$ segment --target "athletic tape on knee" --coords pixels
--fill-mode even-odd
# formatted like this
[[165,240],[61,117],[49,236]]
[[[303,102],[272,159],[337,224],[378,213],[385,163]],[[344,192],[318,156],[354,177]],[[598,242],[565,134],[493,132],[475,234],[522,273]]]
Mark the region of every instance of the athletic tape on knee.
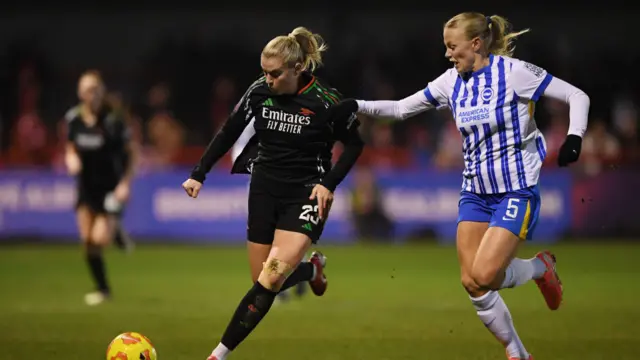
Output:
[[273,258],[264,263],[263,264],[263,269],[267,275],[272,275],[288,277],[293,271],[293,266],[287,263],[276,258]]

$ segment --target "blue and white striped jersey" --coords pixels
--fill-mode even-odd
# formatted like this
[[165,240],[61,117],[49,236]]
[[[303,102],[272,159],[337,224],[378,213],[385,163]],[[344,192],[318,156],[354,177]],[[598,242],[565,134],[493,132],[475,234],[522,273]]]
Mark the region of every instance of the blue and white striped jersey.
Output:
[[463,153],[465,164],[463,175],[463,190],[481,194],[491,194],[509,192],[532,186],[537,184],[542,164],[546,155],[546,145],[542,133],[538,130],[534,118],[535,103],[544,92],[553,78],[544,69],[520,60],[504,56],[490,55],[490,65],[463,78],[454,68],[448,70],[424,89],[424,96],[435,107],[448,105],[452,111],[458,128],[463,138]]

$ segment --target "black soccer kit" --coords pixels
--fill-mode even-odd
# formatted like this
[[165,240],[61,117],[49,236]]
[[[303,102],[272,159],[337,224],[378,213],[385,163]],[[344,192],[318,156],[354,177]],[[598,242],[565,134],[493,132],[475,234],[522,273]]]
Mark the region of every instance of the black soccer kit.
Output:
[[73,143],[82,165],[82,169],[77,178],[77,206],[86,205],[93,211],[99,213],[107,213],[104,204],[106,195],[113,191],[125,174],[130,159],[127,147],[130,135],[123,116],[119,113],[107,107],[103,107],[97,116],[97,121],[95,125],[89,126],[82,120],[80,106],[76,106],[68,111],[66,115],[68,136],[68,141]]
[[[333,192],[355,163],[362,150],[363,143],[358,131],[359,123],[355,114],[340,118],[332,115],[330,106],[340,100],[341,96],[337,91],[310,74],[304,74],[305,85],[296,95],[277,95],[271,92],[264,77],[253,83],[246,92],[220,131],[210,143],[200,161],[191,174],[192,179],[202,182],[210,169],[232,146],[253,118],[256,133],[243,150],[234,163],[232,173],[251,173],[247,237],[250,242],[272,244],[275,228],[307,234],[315,243],[320,237],[325,223],[319,219],[317,201],[309,199],[313,186],[321,184]],[[344,144],[344,150],[334,167],[331,162],[333,145],[337,140]]]

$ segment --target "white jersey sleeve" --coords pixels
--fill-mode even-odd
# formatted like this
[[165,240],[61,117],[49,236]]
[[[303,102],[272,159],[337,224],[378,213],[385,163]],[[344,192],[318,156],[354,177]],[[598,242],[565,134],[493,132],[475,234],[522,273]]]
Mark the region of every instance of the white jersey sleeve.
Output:
[[590,100],[586,93],[574,86],[558,78],[554,77],[553,79],[545,90],[543,95],[569,104],[569,127],[568,134],[583,137],[587,128],[590,105]]
[[457,76],[454,69],[449,69],[444,73],[434,80],[427,85],[423,92],[427,100],[435,107],[447,106],[449,102],[450,93],[453,88],[453,84],[454,80]]
[[232,161],[235,162],[235,161],[249,141],[255,134],[254,124],[255,120],[254,117],[245,129],[231,149],[231,153]]
[[424,91],[420,90],[414,94],[398,101],[385,100],[371,101],[357,100],[358,106],[358,113],[379,117],[401,120],[411,117],[434,107],[425,96]]
[[520,98],[524,98],[535,102],[540,98],[553,78],[545,69],[524,61],[512,59],[512,67],[510,75],[510,82],[515,92]]
[[371,101],[357,100],[359,113],[380,117],[402,120],[409,118],[425,111],[443,106],[447,106],[449,102],[449,93],[452,86],[452,74],[454,79],[456,75],[452,73],[450,69],[439,77],[428,84],[426,88],[415,93],[403,99],[396,101],[387,100]]

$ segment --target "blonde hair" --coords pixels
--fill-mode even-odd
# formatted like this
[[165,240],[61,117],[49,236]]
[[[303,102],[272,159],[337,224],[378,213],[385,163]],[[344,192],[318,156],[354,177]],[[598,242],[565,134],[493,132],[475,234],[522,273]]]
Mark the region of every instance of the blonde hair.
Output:
[[445,28],[453,28],[462,27],[466,35],[469,40],[478,37],[482,39],[488,52],[495,55],[512,56],[515,50],[514,41],[519,36],[531,30],[527,29],[517,32],[511,32],[511,24],[503,17],[498,15],[486,16],[480,13],[474,12],[464,12],[453,17],[445,24]]
[[322,65],[322,53],[328,48],[321,36],[313,33],[304,27],[297,27],[291,33],[286,36],[282,35],[274,38],[265,46],[262,52],[262,56],[269,57],[280,56],[287,65],[293,66],[297,63],[301,64],[303,70],[312,72],[318,67]]
[[93,77],[98,83],[103,84],[104,84],[103,78],[101,72],[98,70],[94,69],[90,69],[82,73],[80,77],[79,78],[79,83],[83,78]]

